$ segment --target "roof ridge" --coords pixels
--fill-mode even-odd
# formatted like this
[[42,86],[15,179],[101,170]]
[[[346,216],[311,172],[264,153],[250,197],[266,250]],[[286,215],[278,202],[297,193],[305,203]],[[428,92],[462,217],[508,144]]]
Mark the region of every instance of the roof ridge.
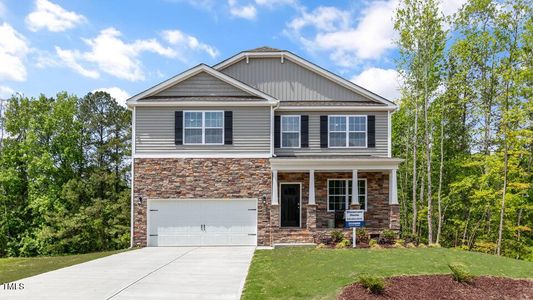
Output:
[[266,46],[263,46],[248,50],[242,52],[282,52],[285,50],[282,50],[268,46],[264,45]]

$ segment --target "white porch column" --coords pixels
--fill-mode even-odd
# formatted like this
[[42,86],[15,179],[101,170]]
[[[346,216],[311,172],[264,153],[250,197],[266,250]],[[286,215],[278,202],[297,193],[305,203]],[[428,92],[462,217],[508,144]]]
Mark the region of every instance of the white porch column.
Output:
[[273,170],[272,173],[272,195],[271,204],[274,205],[278,205],[278,172],[277,170]]
[[316,204],[315,197],[315,183],[314,174],[314,170],[310,170],[309,173],[309,199],[308,204],[310,205],[314,205]]
[[397,170],[393,168],[390,172],[389,177],[389,204],[394,205],[394,204],[398,204],[397,193]]
[[352,169],[352,205],[359,205],[358,190],[358,170],[354,169],[353,171]]

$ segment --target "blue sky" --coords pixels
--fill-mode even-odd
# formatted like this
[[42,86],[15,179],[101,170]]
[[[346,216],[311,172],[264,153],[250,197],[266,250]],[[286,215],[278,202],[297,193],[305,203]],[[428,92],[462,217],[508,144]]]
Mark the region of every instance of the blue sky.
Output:
[[[52,0],[0,0],[0,97],[5,98],[15,92],[36,97],[41,93],[51,96],[62,90],[82,96],[93,90],[107,90],[121,103],[127,98],[201,62],[212,65],[241,51],[265,45],[290,51],[390,99],[397,98],[399,78],[395,70],[396,48],[394,44],[395,34],[392,27],[392,16],[398,0],[368,1],[235,0],[194,0],[107,1],[85,0],[72,1]],[[454,12],[464,0],[445,0],[442,5],[443,12],[447,14]]]

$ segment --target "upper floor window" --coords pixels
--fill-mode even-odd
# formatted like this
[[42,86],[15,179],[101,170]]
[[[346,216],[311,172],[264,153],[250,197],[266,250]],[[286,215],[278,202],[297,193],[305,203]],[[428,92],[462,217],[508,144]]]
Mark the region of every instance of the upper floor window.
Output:
[[328,133],[329,147],[334,148],[344,148],[348,147],[359,148],[367,148],[367,116],[329,116],[328,125],[329,123]]
[[224,118],[224,113],[221,111],[184,111],[184,144],[224,144],[224,139],[223,134],[224,130],[224,126],[223,122]]
[[290,116],[281,116],[281,148],[300,148],[300,127],[301,123],[300,116]]

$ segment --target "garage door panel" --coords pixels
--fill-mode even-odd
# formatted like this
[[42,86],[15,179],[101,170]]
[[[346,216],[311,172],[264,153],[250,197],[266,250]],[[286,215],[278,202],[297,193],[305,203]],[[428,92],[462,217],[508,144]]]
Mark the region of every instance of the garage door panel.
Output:
[[[256,200],[239,200],[235,199],[229,200],[172,200],[150,200],[150,214],[148,218],[150,236],[148,242],[148,246],[183,246],[214,245],[256,245],[257,217]],[[205,227],[200,226],[205,223]]]

